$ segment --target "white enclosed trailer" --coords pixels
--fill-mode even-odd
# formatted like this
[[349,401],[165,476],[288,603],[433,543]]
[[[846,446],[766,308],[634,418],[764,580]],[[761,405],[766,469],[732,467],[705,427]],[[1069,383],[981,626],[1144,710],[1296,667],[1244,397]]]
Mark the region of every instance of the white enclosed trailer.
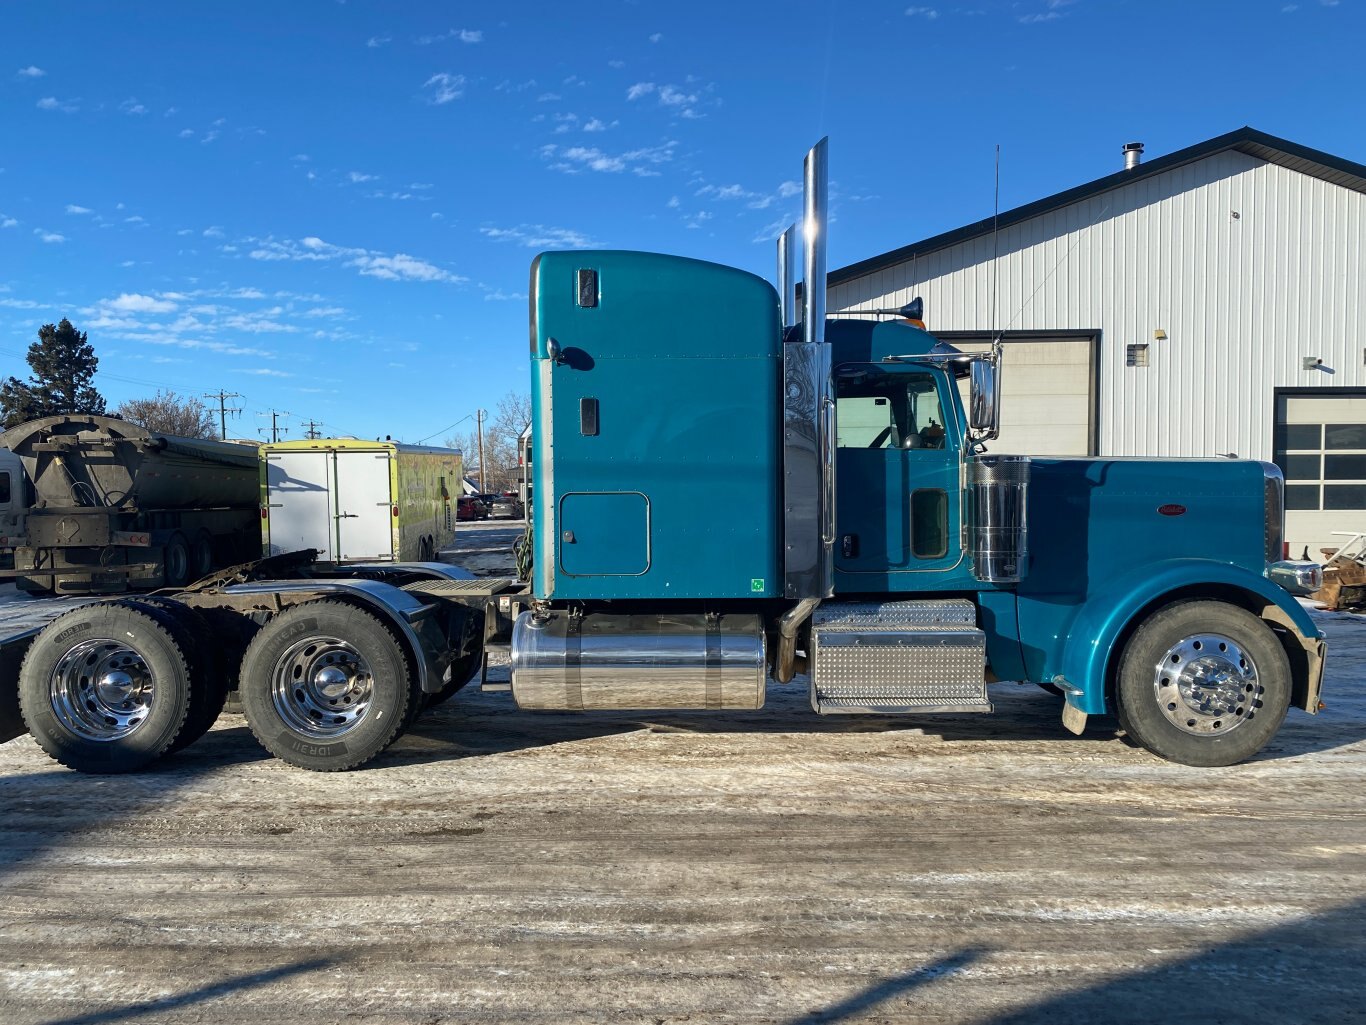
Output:
[[455,521],[453,495],[461,478],[461,452],[452,449],[349,439],[330,439],[273,443],[261,447],[263,556],[313,549],[321,563],[429,561],[452,540]]

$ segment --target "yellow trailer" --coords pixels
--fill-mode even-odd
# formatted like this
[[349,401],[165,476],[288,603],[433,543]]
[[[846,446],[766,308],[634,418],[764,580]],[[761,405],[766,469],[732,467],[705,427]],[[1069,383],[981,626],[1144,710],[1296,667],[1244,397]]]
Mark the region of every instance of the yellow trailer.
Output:
[[321,439],[272,443],[261,446],[261,502],[263,555],[309,549],[317,550],[319,563],[434,561],[436,553],[452,541],[455,522],[455,499],[463,476],[460,450],[355,439]]

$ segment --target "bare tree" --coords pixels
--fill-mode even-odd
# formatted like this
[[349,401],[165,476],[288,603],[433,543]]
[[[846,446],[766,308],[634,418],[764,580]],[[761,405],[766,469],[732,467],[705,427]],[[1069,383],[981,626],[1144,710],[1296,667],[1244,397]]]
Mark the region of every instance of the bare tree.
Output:
[[200,399],[192,396],[182,397],[173,391],[158,391],[155,397],[127,400],[114,410],[114,415],[150,430],[181,437],[211,439],[218,437],[212,412]]
[[[486,421],[483,440],[485,467],[485,486],[491,491],[516,491],[519,482],[518,439],[531,421],[531,404],[529,394],[510,392],[497,402],[496,412]],[[462,450],[465,476],[477,482],[479,474],[479,447],[476,433],[472,431],[446,438],[445,445]]]
[[[510,445],[499,435],[486,430],[484,438],[485,485],[490,492],[515,490],[518,482],[517,451],[514,443]],[[465,434],[448,437],[445,441],[446,447],[461,449],[464,475],[477,483],[479,475],[479,449],[475,432]]]
[[489,422],[489,432],[515,443],[522,433],[531,422],[532,416],[530,395],[524,393],[510,392],[498,401],[496,412]]

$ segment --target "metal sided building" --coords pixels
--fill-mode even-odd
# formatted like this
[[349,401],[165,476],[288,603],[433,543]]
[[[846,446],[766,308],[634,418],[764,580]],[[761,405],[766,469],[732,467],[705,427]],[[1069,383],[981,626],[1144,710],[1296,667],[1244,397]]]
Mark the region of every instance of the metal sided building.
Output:
[[1003,431],[995,452],[1113,456],[1204,456],[1229,454],[1279,463],[1286,478],[1286,536],[1293,558],[1342,543],[1332,531],[1366,531],[1366,166],[1246,128],[1143,162],[1139,144],[1126,145],[1122,171],[999,215],[997,238],[990,218],[829,273],[830,314],[896,308],[922,295],[929,330],[963,348],[986,346],[993,332],[993,292],[999,288],[998,324],[1005,340]]

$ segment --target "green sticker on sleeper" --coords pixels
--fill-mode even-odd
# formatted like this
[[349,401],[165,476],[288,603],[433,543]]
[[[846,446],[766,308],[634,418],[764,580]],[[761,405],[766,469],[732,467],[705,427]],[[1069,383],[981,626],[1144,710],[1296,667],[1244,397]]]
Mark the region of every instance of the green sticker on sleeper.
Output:
[[751,578],[751,591],[759,593],[763,592],[765,589],[765,582],[763,578]]

